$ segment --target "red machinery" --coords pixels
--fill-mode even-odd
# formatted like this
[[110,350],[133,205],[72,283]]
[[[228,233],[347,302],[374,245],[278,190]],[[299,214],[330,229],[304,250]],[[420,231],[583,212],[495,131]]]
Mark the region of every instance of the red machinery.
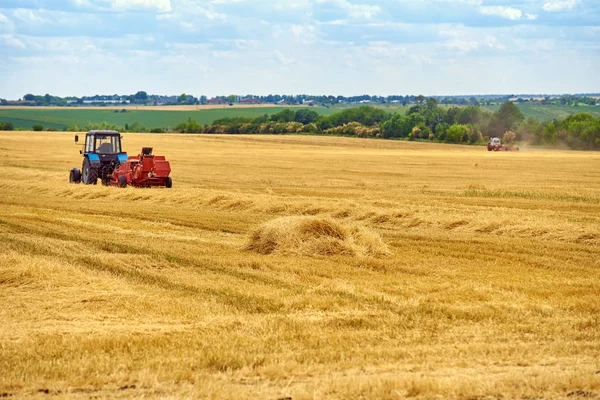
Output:
[[509,145],[503,145],[500,140],[499,138],[494,137],[488,142],[487,147],[488,151],[519,151],[519,149],[520,148]]
[[125,187],[129,185],[136,187],[145,187],[160,186],[172,188],[172,180],[169,176],[171,171],[169,162],[162,156],[153,156],[151,147],[142,147],[142,153],[137,156],[130,156],[127,161],[120,165],[113,172],[111,184],[121,187]]

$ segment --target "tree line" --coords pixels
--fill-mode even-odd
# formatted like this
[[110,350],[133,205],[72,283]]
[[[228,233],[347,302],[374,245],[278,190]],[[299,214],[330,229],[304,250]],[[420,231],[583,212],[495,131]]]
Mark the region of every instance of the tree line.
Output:
[[[186,93],[179,95],[165,95],[149,94],[145,91],[139,91],[134,94],[124,95],[98,95],[77,97],[73,96],[61,97],[48,94],[43,95],[25,94],[21,100],[25,105],[40,106],[58,106],[95,105],[100,106],[112,104],[163,105],[196,105],[207,104],[209,97],[202,95],[197,97]],[[336,104],[358,104],[362,103],[385,104],[400,104],[404,106],[415,104],[425,100],[424,95],[391,95],[385,96],[364,94],[355,96],[298,94],[294,95],[277,94],[261,95],[235,95],[221,95],[214,97],[231,105],[243,99],[255,99],[265,103],[283,103],[295,105],[302,104],[328,106]],[[582,106],[599,104],[600,100],[596,98],[597,94],[561,95],[476,95],[431,96],[440,104],[467,106],[488,106],[502,103],[515,98],[517,103],[533,102],[543,105]],[[6,100],[0,98],[0,105],[9,105]]]
[[14,125],[10,122],[1,122],[0,120],[0,131],[11,131],[14,129]]
[[311,109],[287,109],[272,115],[265,114],[256,118],[235,117],[215,120],[212,124],[202,125],[190,119],[175,126],[173,131],[183,133],[229,134],[272,134],[301,133],[383,138],[390,139],[423,140],[447,143],[473,144],[482,143],[489,138],[498,137],[509,143],[516,141],[539,145],[565,145],[573,149],[600,150],[600,119],[585,113],[574,114],[562,120],[541,123],[532,118],[526,120],[517,106],[511,101],[504,102],[498,111],[494,112],[477,106],[457,107],[440,106],[434,98],[420,100],[405,113],[391,113],[379,108],[368,106],[347,109],[329,116],[321,115]]
[[386,111],[372,106],[362,106],[348,109],[326,116],[309,109],[287,109],[272,115],[265,114],[256,118],[248,118],[240,117],[219,119],[208,125],[201,125],[191,119],[174,127],[174,131],[185,133],[212,133],[233,134],[256,133],[315,133],[341,135],[352,135],[368,137],[420,139],[451,143],[474,143],[483,140],[482,130],[490,136],[499,136],[523,119],[522,112],[511,102],[505,102],[496,113],[475,106],[461,107],[449,107],[439,106],[434,98],[420,100],[404,114]]
[[[472,144],[483,143],[487,138],[498,137],[509,143],[516,141],[535,145],[566,146],[573,149],[600,150],[600,119],[586,113],[574,114],[563,119],[550,122],[539,122],[532,118],[526,120],[517,106],[511,101],[504,102],[496,113],[477,106],[456,107],[440,106],[434,98],[419,99],[405,114],[394,112],[371,106],[349,108],[330,115],[322,115],[309,108],[294,109],[288,108],[273,114],[264,114],[256,118],[240,117],[229,117],[218,119],[209,124],[202,125],[191,119],[171,127],[159,127],[149,128],[137,121],[123,126],[106,123],[87,123],[82,126],[70,125],[68,131],[88,131],[94,129],[117,130],[123,132],[140,132],[163,133],[168,132],[218,134],[284,134],[297,133],[430,141],[446,143]],[[12,123],[0,123],[0,130],[13,130]],[[34,124],[33,130],[44,130],[42,124]]]

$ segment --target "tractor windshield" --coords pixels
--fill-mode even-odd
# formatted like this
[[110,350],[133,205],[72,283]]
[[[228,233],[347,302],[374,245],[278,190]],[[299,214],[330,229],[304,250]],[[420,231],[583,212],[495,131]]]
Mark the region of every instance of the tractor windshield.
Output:
[[96,135],[95,145],[95,149],[96,153],[103,154],[112,154],[121,153],[119,136],[111,135]]

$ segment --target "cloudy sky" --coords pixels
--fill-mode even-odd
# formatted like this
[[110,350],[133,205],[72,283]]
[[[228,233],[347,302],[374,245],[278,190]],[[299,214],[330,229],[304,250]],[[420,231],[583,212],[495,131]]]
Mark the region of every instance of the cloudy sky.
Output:
[[0,0],[0,98],[17,99],[26,93],[62,95],[127,94],[143,90],[150,93],[207,95],[228,94],[407,94],[564,93],[600,92],[600,0],[133,0]]

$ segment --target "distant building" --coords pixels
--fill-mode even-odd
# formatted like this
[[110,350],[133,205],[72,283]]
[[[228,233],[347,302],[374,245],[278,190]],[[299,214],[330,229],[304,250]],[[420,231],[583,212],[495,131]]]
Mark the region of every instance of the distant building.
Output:
[[120,104],[124,101],[122,100],[83,100],[83,104]]
[[262,104],[263,102],[262,100],[255,98],[247,98],[240,101],[240,104]]
[[224,99],[218,98],[212,98],[208,100],[207,100],[206,104],[228,104],[228,101]]

